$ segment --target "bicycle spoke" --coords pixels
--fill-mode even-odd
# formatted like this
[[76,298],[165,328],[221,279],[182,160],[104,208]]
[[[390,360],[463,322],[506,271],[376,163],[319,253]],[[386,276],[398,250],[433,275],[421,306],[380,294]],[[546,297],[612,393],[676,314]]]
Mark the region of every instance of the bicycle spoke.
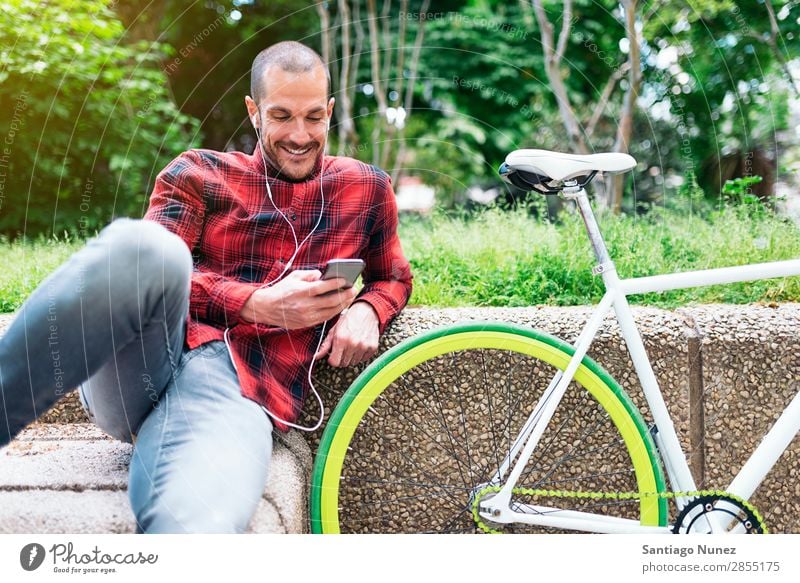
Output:
[[[445,431],[453,449],[455,452],[457,440],[454,437],[452,432],[449,427],[445,413],[439,398],[439,390],[436,384],[436,377],[431,373],[429,368],[425,367],[432,382],[432,389],[430,396],[436,405],[441,419],[441,424]],[[466,486],[470,482],[464,474],[464,466],[467,464],[463,464],[456,458],[459,462],[459,471],[462,481]]]
[[[360,422],[352,438],[340,473],[339,518],[342,531],[441,532],[479,532],[472,516],[472,496],[477,486],[488,483],[508,458],[529,418],[536,424],[553,393],[543,395],[558,373],[558,369],[527,353],[494,348],[454,350],[421,362],[382,390]],[[570,382],[515,485],[518,489],[605,492],[636,491],[636,478],[625,443],[608,413],[579,383]],[[533,511],[529,505],[540,505],[542,515],[568,510],[636,519],[640,502],[610,498],[580,498],[570,495],[547,497],[514,494],[510,507],[527,514]],[[518,523],[491,527],[511,532],[554,532],[560,529]],[[538,407],[538,412],[531,418],[531,411]]]
[[[439,443],[432,434],[426,431],[422,430],[418,423],[407,416],[396,406],[387,401],[384,405],[391,409],[393,413],[408,421],[415,427],[419,428],[424,435],[430,438],[430,442],[447,454],[458,464],[463,483],[465,487],[469,485],[463,474],[462,467],[468,465],[456,454],[455,447],[455,443],[452,438],[452,434],[449,428],[446,424],[439,422],[440,427],[451,437],[450,444],[453,449],[449,450]],[[445,419],[443,415],[441,419]]]
[[468,505],[467,505],[454,515],[447,524],[447,525],[442,528],[437,529],[438,532],[451,532],[452,527],[459,519],[463,519],[464,513],[470,513],[471,515],[471,510]]
[[460,492],[468,492],[468,490],[462,486],[458,486],[447,484],[440,484],[417,482],[405,480],[398,480],[390,481],[382,479],[355,478],[343,476],[341,480],[345,481],[367,483],[389,485],[397,485],[418,487],[440,489],[446,490],[451,489]]
[[619,445],[624,445],[621,443],[616,444],[610,444],[606,446],[585,452],[580,454],[576,454],[564,457],[557,461],[560,463],[555,464],[545,475],[543,479],[551,475],[558,469],[559,465],[563,465],[567,461],[574,461],[583,458],[585,458],[592,454],[602,451],[606,450],[611,449]]
[[[473,468],[472,460],[469,449],[469,433],[466,426],[466,415],[464,408],[463,398],[461,396],[461,388],[460,375],[456,372],[456,380],[455,384],[457,397],[456,400],[458,403],[461,414],[461,421],[463,432],[464,440],[467,456],[467,468]],[[455,362],[457,352],[452,354],[451,363]],[[455,371],[459,371],[459,367],[454,367]]]
[[[425,471],[417,464],[413,464],[413,459],[406,454],[398,450],[394,450],[389,453],[397,453],[408,459],[416,469],[422,471],[425,477],[432,479],[434,482],[437,481],[437,477]],[[374,462],[387,469],[391,472],[398,469],[396,466],[384,464],[384,457]],[[449,486],[460,491],[468,492],[472,489],[468,486],[463,485],[461,486]],[[373,479],[373,482],[377,483],[388,484],[392,483],[385,480],[377,480]]]
[[[593,453],[593,450],[589,450],[577,456],[572,456],[568,454],[563,456],[552,465],[550,470],[546,476],[551,474],[558,469],[559,465],[562,465],[568,461],[572,461],[581,457],[585,457]],[[558,429],[551,438],[550,441],[554,441],[557,436],[561,434],[561,430],[569,419],[567,419]],[[537,463],[538,465],[541,455],[536,459],[532,461],[531,468],[528,472],[528,477]],[[578,441],[582,444],[589,433],[589,429],[586,429]],[[597,429],[599,427],[600,421],[598,421],[593,428]],[[570,415],[570,419],[575,415],[575,411],[573,410]],[[575,450],[576,446],[573,444],[571,452]],[[546,446],[542,450],[543,453],[548,450]]]
[[[494,424],[490,423],[493,441],[493,448],[492,448],[495,458],[496,467],[499,468],[501,464],[499,457],[499,450],[497,437],[495,432],[495,428]],[[480,355],[482,364],[482,369],[484,382],[484,386],[489,386],[487,375],[484,351],[480,351]],[[487,403],[489,414],[489,419],[493,419],[494,416],[492,404],[491,393],[487,393]]]

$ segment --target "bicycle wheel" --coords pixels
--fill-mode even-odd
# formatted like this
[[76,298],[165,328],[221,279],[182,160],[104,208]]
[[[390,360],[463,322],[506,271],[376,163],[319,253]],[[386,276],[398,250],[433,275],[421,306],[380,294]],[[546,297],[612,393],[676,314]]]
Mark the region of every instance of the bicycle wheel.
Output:
[[[368,367],[345,393],[325,428],[314,464],[310,505],[312,532],[478,532],[470,507],[475,487],[490,481],[541,395],[558,370],[565,370],[574,348],[553,337],[533,330],[501,323],[468,323],[435,330],[397,345]],[[623,390],[588,356],[581,365],[516,486],[561,492],[559,500],[525,500],[526,495],[516,496],[512,501],[588,511],[638,520],[646,525],[665,525],[667,520],[666,500],[650,496],[637,500],[594,500],[565,496],[563,492],[664,492],[663,476],[651,436],[641,415]],[[555,532],[526,525],[501,526],[507,532]]]

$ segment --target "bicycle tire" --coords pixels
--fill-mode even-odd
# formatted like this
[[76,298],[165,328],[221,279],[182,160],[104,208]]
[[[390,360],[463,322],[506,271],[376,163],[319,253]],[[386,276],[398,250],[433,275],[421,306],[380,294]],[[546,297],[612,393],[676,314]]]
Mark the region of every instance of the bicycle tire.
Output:
[[[564,371],[575,349],[547,333],[504,323],[477,322],[444,327],[404,341],[377,359],[361,374],[343,396],[327,424],[315,458],[310,496],[310,510],[312,533],[365,532],[476,532],[469,497],[470,489],[490,477],[538,398],[537,391],[519,389],[523,381],[529,390],[544,381],[545,387],[557,369]],[[595,361],[585,357],[547,429],[558,429],[562,439],[544,433],[517,486],[563,491],[609,489],[618,491],[665,492],[665,483],[658,455],[646,423],[628,395]],[[622,505],[619,501],[571,500],[582,507],[638,520],[645,525],[666,526],[668,516],[666,500],[650,496]],[[456,357],[476,363],[490,358],[497,360],[491,376],[506,372],[506,386],[496,390],[488,380],[453,364]],[[596,432],[578,428],[579,440],[564,430],[566,420],[599,425]],[[490,415],[503,421],[501,440],[507,434],[506,447],[499,447],[497,426],[482,431],[481,425]],[[539,532],[534,528],[518,525],[502,528],[509,532]],[[586,464],[601,465],[578,477],[575,467]],[[549,444],[555,450],[557,465],[544,455]],[[506,402],[495,401],[490,393],[503,390]],[[441,397],[454,398],[454,405],[445,410]],[[467,385],[457,375],[469,374],[475,385]],[[576,445],[588,445],[588,453],[575,453]],[[506,405],[502,418],[494,414],[501,405]],[[598,436],[608,439],[608,445],[599,444]],[[446,372],[447,359],[454,365]],[[433,494],[419,493],[427,487]],[[599,423],[607,425],[600,434]]]

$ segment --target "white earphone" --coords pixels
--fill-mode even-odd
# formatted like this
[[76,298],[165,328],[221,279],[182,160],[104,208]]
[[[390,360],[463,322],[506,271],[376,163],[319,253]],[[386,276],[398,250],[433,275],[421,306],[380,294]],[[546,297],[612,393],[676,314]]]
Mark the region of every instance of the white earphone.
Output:
[[[299,244],[296,232],[289,218],[278,208],[273,199],[268,176],[266,156],[260,134],[256,116],[251,116],[251,121],[257,137],[257,147],[262,148],[262,161],[264,165],[265,180],[268,197],[273,206],[288,225],[292,234],[295,244],[295,250],[281,273],[271,281],[260,286],[261,288],[267,287],[280,280],[289,270],[303,245],[309,240],[319,226],[323,215],[325,201],[323,187],[324,161],[324,151],[323,155],[323,163],[320,169],[320,188],[321,204],[320,213],[315,225],[307,236]],[[313,357],[308,369],[307,378],[309,385],[317,400],[320,408],[320,418],[313,427],[306,427],[294,424],[277,416],[261,404],[262,409],[271,417],[290,427],[309,432],[314,431],[321,426],[325,413],[323,401],[314,386],[311,377],[314,362]],[[234,370],[238,372],[229,341],[229,333],[230,329],[226,327],[223,338]],[[318,352],[325,336],[327,322],[324,322],[314,355]],[[326,139],[330,124],[330,118],[326,125]]]

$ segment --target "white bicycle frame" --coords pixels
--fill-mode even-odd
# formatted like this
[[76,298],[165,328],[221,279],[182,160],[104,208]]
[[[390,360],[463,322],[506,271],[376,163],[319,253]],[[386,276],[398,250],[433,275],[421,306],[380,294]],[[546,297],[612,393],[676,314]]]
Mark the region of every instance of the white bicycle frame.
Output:
[[[638,521],[591,513],[515,503],[515,511],[510,506],[512,491],[608,312],[613,308],[657,429],[654,436],[672,491],[689,492],[697,489],[627,300],[629,295],[789,276],[800,275],[800,259],[621,280],[617,274],[593,213],[585,190],[574,182],[566,182],[562,192],[565,198],[574,199],[582,216],[598,262],[593,272],[602,276],[607,291],[578,338],[573,356],[564,372],[555,376],[524,425],[511,450],[491,482],[503,486],[496,495],[480,503],[479,514],[495,523],[519,523],[599,533],[669,533],[669,527],[642,526]],[[745,500],[749,499],[800,429],[800,392],[798,392],[734,479],[726,491]],[[725,531],[725,526],[710,519],[707,526],[714,532]],[[685,506],[687,500],[675,498],[678,508]],[[517,460],[507,477],[508,469]]]

